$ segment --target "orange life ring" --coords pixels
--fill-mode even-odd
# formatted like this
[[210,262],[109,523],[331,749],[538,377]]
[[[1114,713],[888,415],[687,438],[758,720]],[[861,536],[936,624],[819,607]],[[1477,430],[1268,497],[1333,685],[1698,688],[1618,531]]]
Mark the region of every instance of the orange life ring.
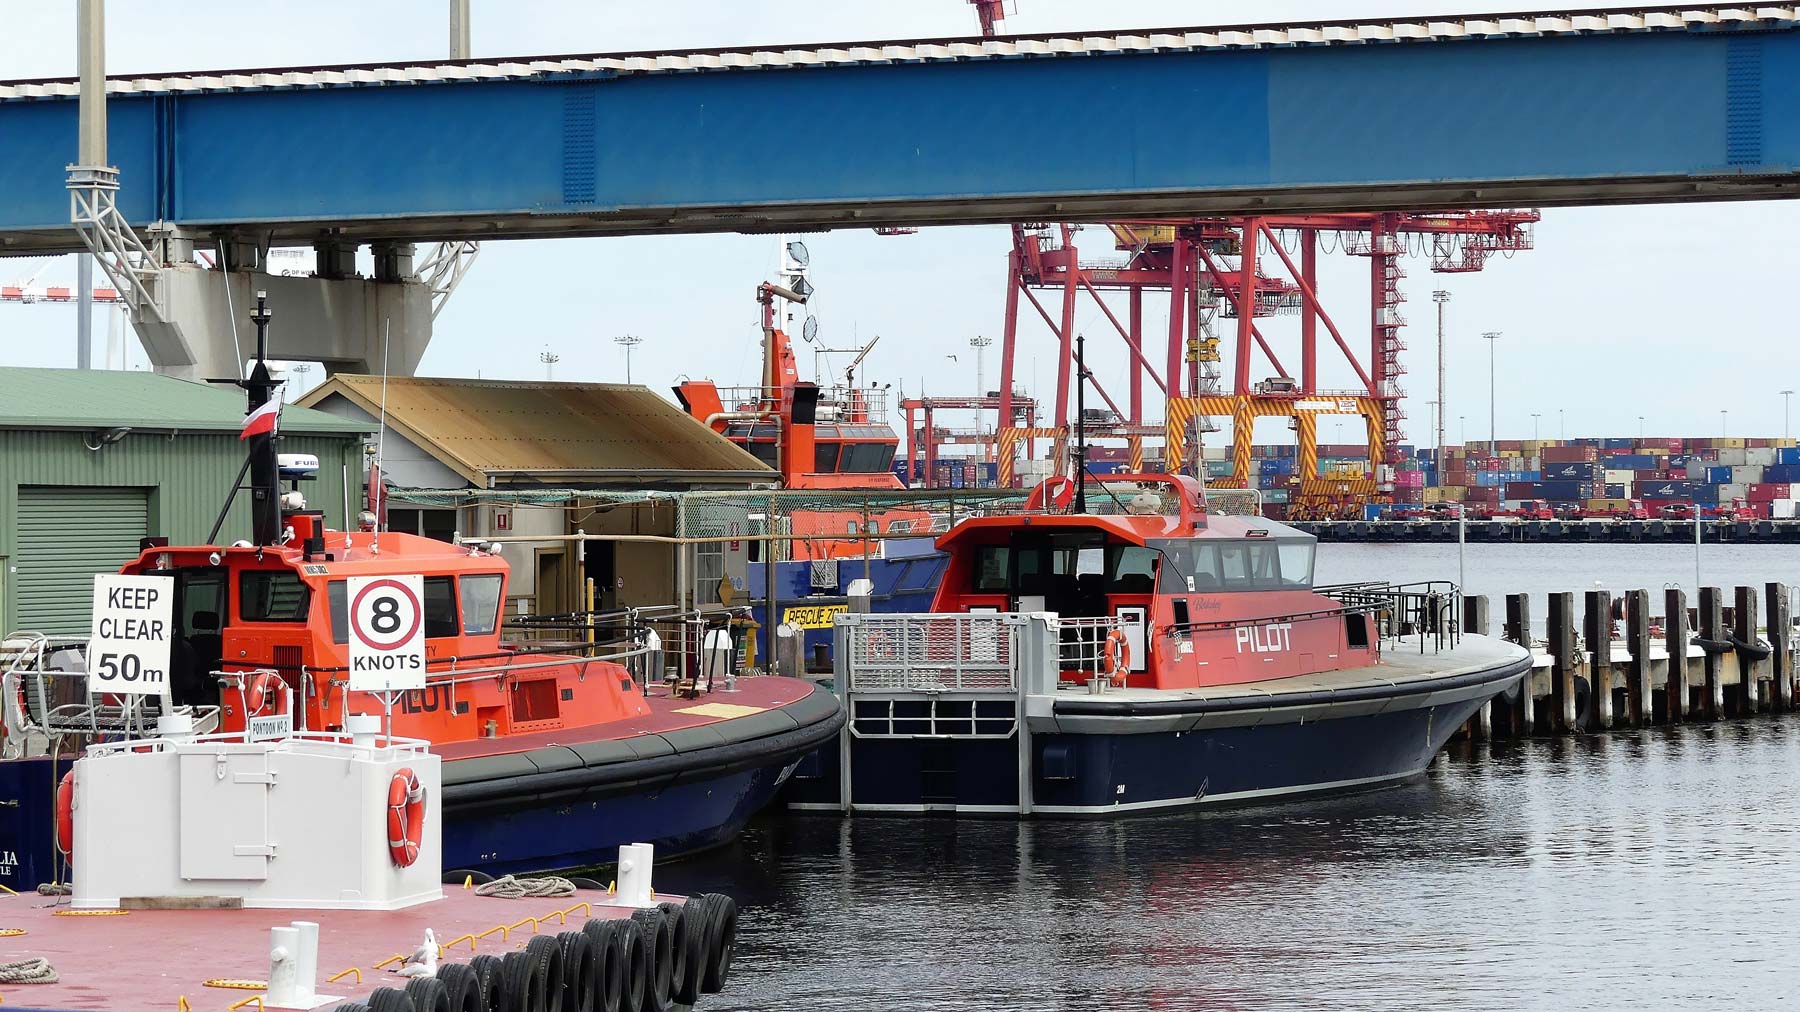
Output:
[[1130,672],[1130,645],[1124,630],[1115,628],[1108,633],[1104,643],[1101,658],[1102,672],[1110,677],[1114,686],[1123,687]]
[[55,841],[58,852],[72,865],[73,822],[72,809],[75,784],[75,771],[71,768],[61,778],[55,795]]
[[409,867],[416,861],[419,853],[424,823],[425,790],[410,767],[398,769],[391,779],[387,804],[390,857],[398,868]]
[[281,691],[280,677],[272,672],[262,671],[245,676],[244,684],[247,716],[260,716],[272,700],[275,708],[272,712],[278,714],[285,713],[287,693]]
[[1072,504],[1075,493],[1075,482],[1066,477],[1056,476],[1044,480],[1032,491],[1026,503],[1026,510],[1038,510],[1053,506],[1058,509],[1066,509]]

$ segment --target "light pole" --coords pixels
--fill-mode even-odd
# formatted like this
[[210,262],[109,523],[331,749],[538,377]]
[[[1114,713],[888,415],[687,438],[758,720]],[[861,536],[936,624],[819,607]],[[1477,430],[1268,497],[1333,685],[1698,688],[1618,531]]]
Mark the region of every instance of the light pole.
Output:
[[1784,420],[1783,435],[1784,439],[1789,438],[1791,434],[1789,422],[1790,417],[1789,410],[1791,403],[1791,397],[1795,391],[1791,389],[1787,389],[1780,392],[1784,399]]
[[1640,444],[1644,436],[1644,430],[1645,416],[1639,414],[1638,418],[1639,424],[1639,436]]
[[1726,437],[1728,430],[1728,410],[1720,409],[1721,421],[1721,438]]
[[1501,335],[1500,331],[1489,331],[1482,334],[1483,338],[1490,343],[1490,457],[1497,456],[1497,440],[1496,409],[1495,348]]
[[1539,420],[1542,414],[1533,412],[1531,416],[1533,420],[1533,439],[1534,443],[1538,441],[1539,437]]
[[1449,301],[1450,293],[1444,290],[1437,290],[1432,293],[1433,300],[1437,307],[1437,388],[1436,395],[1437,415],[1434,429],[1440,469],[1442,465],[1442,451],[1444,440],[1445,417],[1444,413],[1446,377],[1445,342],[1445,304]]
[[625,353],[626,379],[627,384],[632,383],[631,358],[633,349],[643,343],[644,338],[634,335],[622,335],[614,338],[614,342],[622,347]]
[[984,377],[984,349],[988,347],[993,343],[992,339],[984,336],[977,336],[970,339],[968,343],[975,349],[976,363],[977,397],[983,397],[987,395]]
[[545,365],[545,375],[547,381],[553,380],[553,372],[555,364],[560,360],[560,356],[546,349],[538,355],[538,360]]
[[1459,438],[1466,450],[1467,446],[1466,427],[1466,415],[1459,415]]
[[1558,413],[1559,425],[1559,440],[1566,439],[1566,427],[1564,423],[1564,413],[1563,409],[1559,409]]

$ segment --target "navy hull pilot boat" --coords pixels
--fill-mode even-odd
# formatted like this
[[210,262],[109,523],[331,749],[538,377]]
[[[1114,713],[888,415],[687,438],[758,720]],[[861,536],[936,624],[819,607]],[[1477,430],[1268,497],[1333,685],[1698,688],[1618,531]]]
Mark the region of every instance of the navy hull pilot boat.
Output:
[[1453,733],[1486,701],[1517,684],[1530,668],[1526,651],[1503,641],[1457,632],[1457,594],[1451,585],[1313,587],[1314,537],[1261,517],[1208,515],[1198,484],[1186,476],[1106,475],[1093,495],[1058,477],[1037,488],[1022,514],[970,518],[937,540],[951,560],[930,612],[910,615],[851,614],[837,619],[836,684],[851,715],[838,747],[796,778],[792,804],[805,809],[859,812],[1099,816],[1375,787],[1419,776]]
[[[389,735],[426,741],[443,762],[443,866],[495,873],[578,867],[609,862],[620,845],[643,841],[673,855],[726,841],[771,798],[802,756],[834,737],[844,718],[838,700],[804,680],[768,676],[731,678],[729,649],[715,649],[703,674],[699,648],[651,654],[642,628],[627,629],[614,649],[525,651],[503,640],[500,618],[509,566],[490,550],[397,533],[328,531],[321,512],[307,510],[296,492],[283,493],[273,430],[249,437],[252,538],[232,544],[173,546],[153,538],[121,572],[165,583],[166,660],[137,667],[158,680],[157,693],[123,698],[96,687],[89,674],[108,672],[106,655],[28,632],[6,636],[0,651],[0,883],[19,890],[58,878],[71,860],[69,763],[84,750],[145,729],[159,716],[183,714],[201,734],[280,730],[342,734],[359,715],[381,715]],[[401,639],[403,628],[424,671],[416,686],[387,696],[353,687],[354,638],[377,652],[383,638]],[[252,419],[271,429],[279,402],[260,355],[248,386]],[[707,637],[702,617],[683,617],[681,628],[659,630],[662,640],[699,646]],[[260,295],[255,318],[261,350],[269,317]],[[367,598],[360,590],[376,585],[388,590]]]

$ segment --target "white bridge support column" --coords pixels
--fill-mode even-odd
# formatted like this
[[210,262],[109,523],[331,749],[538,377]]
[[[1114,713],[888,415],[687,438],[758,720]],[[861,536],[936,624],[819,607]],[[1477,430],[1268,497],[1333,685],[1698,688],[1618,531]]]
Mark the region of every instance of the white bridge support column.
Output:
[[[267,292],[278,321],[270,330],[270,356],[277,359],[319,361],[331,372],[379,373],[382,367],[384,327],[388,334],[388,368],[391,375],[410,376],[415,372],[432,335],[432,291],[417,280],[378,281],[356,278],[285,277],[251,270],[230,273],[229,311],[224,272],[193,265],[166,268],[162,273],[164,312],[161,319],[135,311],[131,318],[157,371],[188,379],[234,378],[242,375],[242,362],[253,353],[248,313],[257,291]],[[395,252],[392,260],[402,263],[406,258]]]

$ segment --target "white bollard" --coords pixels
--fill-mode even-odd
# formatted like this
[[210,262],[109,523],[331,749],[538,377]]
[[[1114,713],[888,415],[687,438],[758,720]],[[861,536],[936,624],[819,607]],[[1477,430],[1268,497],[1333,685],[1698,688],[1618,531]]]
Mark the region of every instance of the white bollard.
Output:
[[345,731],[351,735],[355,745],[373,747],[381,731],[382,720],[379,714],[352,714],[345,718]]
[[654,846],[650,844],[637,843],[620,846],[619,850],[616,904],[646,909],[655,905],[652,883],[652,875],[654,860]]
[[294,926],[271,928],[270,964],[266,1002],[270,1006],[287,1008],[302,1007],[301,1002],[302,997],[295,955],[298,949],[300,932]]
[[191,715],[182,713],[159,714],[156,723],[156,734],[160,738],[186,741],[194,737],[194,727]]
[[319,1003],[310,999],[316,998],[319,925],[315,922],[296,921],[290,926],[298,933],[294,959],[297,985],[303,999],[308,999],[299,1007],[308,1007]]

